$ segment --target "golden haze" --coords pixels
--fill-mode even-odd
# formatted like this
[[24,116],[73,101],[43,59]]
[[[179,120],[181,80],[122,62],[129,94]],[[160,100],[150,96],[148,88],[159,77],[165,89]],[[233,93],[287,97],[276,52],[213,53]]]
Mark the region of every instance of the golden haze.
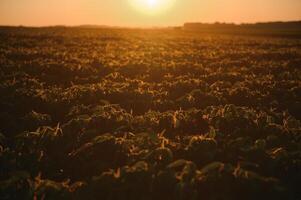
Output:
[[300,20],[301,18],[301,0],[226,0],[228,1],[220,0],[109,0],[46,0],[0,0],[0,25],[21,25],[36,26],[59,25],[71,25],[92,24],[122,26],[158,26],[181,25],[185,22],[213,22],[217,21],[224,22],[234,22],[238,23],[243,22]]

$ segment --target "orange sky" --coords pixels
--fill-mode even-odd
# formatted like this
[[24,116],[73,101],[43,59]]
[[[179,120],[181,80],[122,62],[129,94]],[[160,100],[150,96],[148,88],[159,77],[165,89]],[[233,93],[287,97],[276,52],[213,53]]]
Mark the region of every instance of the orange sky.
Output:
[[217,21],[224,22],[234,22],[238,23],[243,22],[272,21],[276,21],[301,20],[301,0],[176,0],[173,6],[168,9],[156,14],[149,15],[138,9],[134,9],[128,0],[0,0],[0,25],[20,25],[35,26],[92,24],[122,26],[158,26],[181,25],[185,22],[213,22]]

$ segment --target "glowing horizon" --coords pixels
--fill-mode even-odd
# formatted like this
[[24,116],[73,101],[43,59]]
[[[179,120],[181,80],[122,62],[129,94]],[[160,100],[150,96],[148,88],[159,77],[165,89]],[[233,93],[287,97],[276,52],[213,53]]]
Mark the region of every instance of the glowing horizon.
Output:
[[70,26],[87,24],[100,25],[123,26],[170,26],[181,25],[186,22],[203,22],[210,23],[215,22],[248,23],[272,21],[288,21],[301,20],[301,0],[295,0],[226,0],[150,0],[66,0],[0,0],[0,25],[48,26],[57,25],[70,25]]

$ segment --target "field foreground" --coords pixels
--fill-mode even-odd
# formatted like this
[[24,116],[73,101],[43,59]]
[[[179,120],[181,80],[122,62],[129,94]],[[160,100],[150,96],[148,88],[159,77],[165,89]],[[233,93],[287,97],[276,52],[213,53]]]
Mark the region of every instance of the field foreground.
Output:
[[244,36],[199,33],[191,31],[175,30],[121,30],[66,28],[0,28],[0,199],[100,199],[113,200],[117,199],[144,200],[160,199],[193,200],[277,199],[296,200],[301,198],[301,39],[284,37]]

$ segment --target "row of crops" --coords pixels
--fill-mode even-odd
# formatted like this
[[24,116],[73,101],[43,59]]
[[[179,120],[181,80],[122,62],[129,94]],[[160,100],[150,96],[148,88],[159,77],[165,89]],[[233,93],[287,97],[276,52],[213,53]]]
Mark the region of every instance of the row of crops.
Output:
[[220,35],[189,32],[178,30],[126,30],[63,28],[0,28],[0,199],[121,199],[145,200],[158,199],[200,200],[265,199],[300,199],[301,168],[301,43],[299,39]]

